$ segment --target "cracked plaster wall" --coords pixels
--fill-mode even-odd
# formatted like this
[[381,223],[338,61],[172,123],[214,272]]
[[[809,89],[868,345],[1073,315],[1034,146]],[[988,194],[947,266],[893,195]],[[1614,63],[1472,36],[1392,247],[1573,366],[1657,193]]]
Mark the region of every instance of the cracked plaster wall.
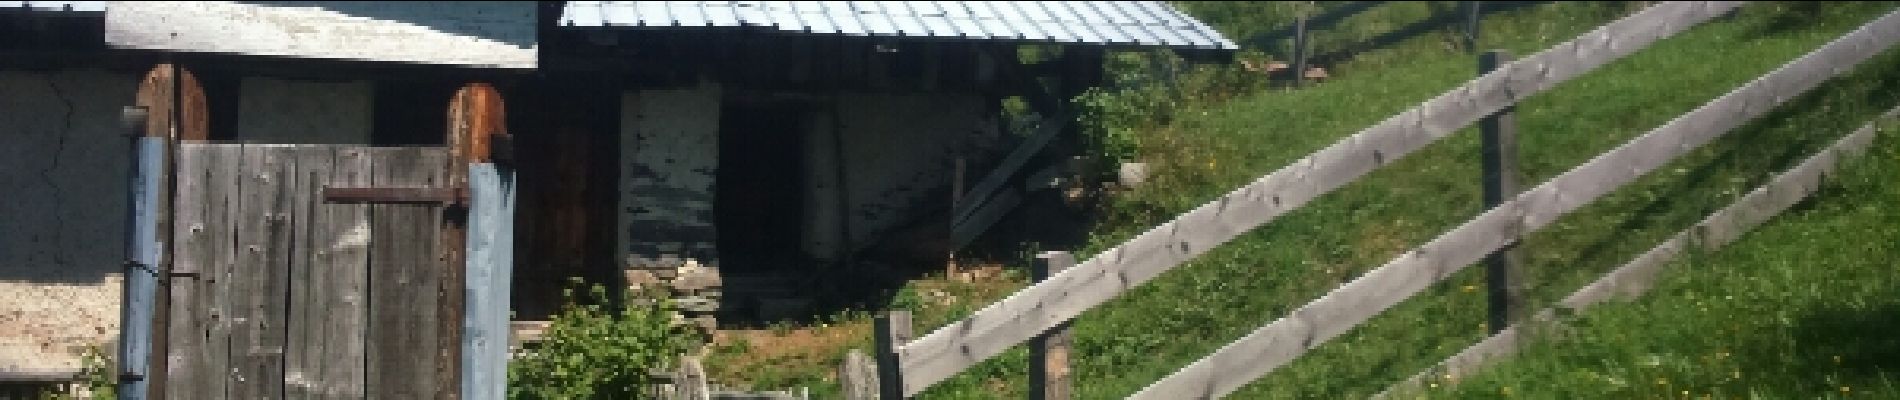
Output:
[[52,72],[0,71],[0,137],[0,207],[0,369],[70,368],[78,365],[77,351],[89,344],[103,343],[116,336],[123,250],[129,141],[119,123],[122,108],[132,104],[137,84],[137,75],[84,70]]
[[[78,367],[80,352],[88,345],[103,344],[117,337],[130,144],[119,123],[122,108],[134,103],[138,75],[86,70],[51,72],[0,71],[0,147],[0,242],[0,369],[58,369]],[[369,143],[371,123],[371,85],[365,81],[336,83],[250,77],[241,82],[236,139],[256,142],[330,144]]]

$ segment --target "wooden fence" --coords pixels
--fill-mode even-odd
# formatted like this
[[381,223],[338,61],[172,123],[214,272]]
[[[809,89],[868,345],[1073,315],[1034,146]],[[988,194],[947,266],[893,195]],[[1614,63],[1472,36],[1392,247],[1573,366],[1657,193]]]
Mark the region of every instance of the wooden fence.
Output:
[[1734,202],[1564,298],[1554,307],[1541,310],[1525,322],[1510,326],[1375,396],[1385,398],[1410,390],[1437,377],[1462,377],[1491,360],[1513,353],[1527,331],[1557,323],[1558,308],[1577,311],[1619,296],[1634,296],[1647,291],[1663,267],[1689,249],[1715,249],[1736,239],[1742,234],[1819,190],[1823,177],[1831,173],[1843,159],[1863,152],[1872,142],[1879,124],[1900,114],[1900,108],[1896,108],[1841,139],[1789,170],[1776,175],[1766,184],[1753,190]]
[[[1481,119],[1505,111],[1517,101],[1637,51],[1661,39],[1736,9],[1740,2],[1666,2],[1605,25],[1568,42],[1511,63],[1326,148],[970,315],[911,342],[907,314],[892,311],[879,320],[879,396],[886,398],[908,397],[1016,344],[1047,335],[1081,313],[1208,250]],[[1523,193],[1499,196],[1501,202],[1481,215],[1160,380],[1130,398],[1222,397],[1431,285],[1521,239],[1529,233],[1697,147],[1873,56],[1900,38],[1900,14],[1889,14],[1609,152]],[[1764,219],[1761,196],[1779,199],[1797,191],[1767,188],[1775,195],[1750,195],[1737,205],[1751,211],[1723,211],[1747,217],[1711,217],[1710,228],[1731,239],[1741,225],[1726,222]],[[1826,168],[1805,165],[1786,177],[1797,187],[1811,186],[1803,171]],[[1838,150],[1830,150],[1809,163],[1829,164]],[[1468,357],[1447,362],[1466,366]],[[1619,270],[1609,280],[1633,273]]]

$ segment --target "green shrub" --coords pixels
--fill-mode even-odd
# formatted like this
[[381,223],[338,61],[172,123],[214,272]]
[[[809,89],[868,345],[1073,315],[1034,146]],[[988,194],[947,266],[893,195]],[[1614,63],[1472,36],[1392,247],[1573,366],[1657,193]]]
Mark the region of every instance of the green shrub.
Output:
[[607,290],[599,285],[587,286],[588,299],[576,299],[572,288],[563,292],[566,304],[553,321],[541,341],[519,353],[509,366],[509,398],[514,399],[629,399],[646,397],[652,382],[650,371],[667,371],[694,340],[690,331],[671,323],[672,308],[664,298],[657,301],[641,301],[629,294],[617,309],[608,300]]

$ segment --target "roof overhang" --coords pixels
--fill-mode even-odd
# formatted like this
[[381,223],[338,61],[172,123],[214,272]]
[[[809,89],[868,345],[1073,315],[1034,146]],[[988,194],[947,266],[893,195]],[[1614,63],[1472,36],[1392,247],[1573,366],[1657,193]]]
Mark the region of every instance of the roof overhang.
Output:
[[329,1],[114,1],[105,6],[105,39],[107,46],[125,49],[253,55],[444,65],[481,68],[535,69],[539,60],[535,2]]
[[1116,48],[1161,48],[1194,52],[1231,52],[1238,47],[1215,30],[1161,1],[1039,1],[1015,2],[951,1],[885,2],[881,1],[568,1],[558,22],[563,30],[624,30],[711,31],[741,29],[797,35],[819,35],[925,41],[966,41],[1082,45]]

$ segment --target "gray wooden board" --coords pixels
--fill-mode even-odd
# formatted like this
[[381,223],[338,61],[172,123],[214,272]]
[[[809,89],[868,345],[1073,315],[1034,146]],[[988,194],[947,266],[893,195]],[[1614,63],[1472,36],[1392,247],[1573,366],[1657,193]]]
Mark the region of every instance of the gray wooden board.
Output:
[[326,149],[300,146],[281,149],[280,155],[289,160],[292,184],[288,189],[293,195],[290,223],[292,241],[285,280],[287,292],[268,292],[288,297],[286,312],[286,350],[284,356],[283,382],[285,399],[319,399],[322,382],[324,343],[327,339],[324,299],[329,296],[331,271],[317,244],[331,239],[321,217],[316,214],[315,199],[305,194],[318,192],[324,182],[330,179],[333,154]]
[[1542,184],[1362,276],[1136,393],[1132,398],[1222,397],[1405,299],[1501,247],[1612,190],[1713,139],[1884,50],[1900,37],[1900,11],[1884,16],[1647,133]]
[[209,257],[197,248],[209,241],[201,228],[192,230],[192,226],[202,226],[205,221],[205,206],[202,201],[209,190],[203,176],[212,172],[198,165],[206,162],[202,155],[179,151],[174,166],[177,184],[173,184],[173,206],[171,210],[171,255],[174,259],[171,263],[171,308],[165,329],[170,331],[165,336],[165,397],[191,396],[197,379],[191,374],[202,369],[198,354],[205,344],[197,334],[203,327],[203,318],[199,317],[199,296],[206,296],[200,288],[203,277],[196,276]]
[[[303,330],[322,333],[320,352],[311,354],[311,358],[320,360],[314,395],[321,398],[363,398],[366,307],[364,293],[367,284],[368,248],[372,241],[366,204],[326,203],[318,196],[312,196],[313,219],[309,236],[318,262],[310,275],[324,275],[324,286],[312,291],[324,295],[312,297],[308,314],[320,318]],[[368,185],[371,162],[360,148],[333,147],[315,157],[329,157],[332,161],[329,177],[319,186],[341,186],[362,187]]]
[[209,324],[203,361],[204,373],[196,374],[201,380],[198,393],[205,399],[221,399],[226,394],[230,376],[232,329],[236,313],[233,298],[238,295],[231,290],[234,283],[233,272],[239,252],[236,242],[242,195],[241,182],[243,170],[239,168],[218,167],[224,165],[240,165],[244,160],[242,147],[227,146],[207,147],[202,151],[216,153],[216,162],[208,165],[213,170],[208,176],[218,187],[216,196],[206,200],[217,203],[207,205],[216,219],[207,219],[205,229],[213,239],[208,247],[211,263],[204,272],[210,279],[208,289],[210,295],[202,298],[210,301],[206,305],[209,314],[205,315]]
[[281,382],[272,371],[281,367],[281,341],[271,338],[270,325],[278,323],[269,319],[270,308],[282,304],[268,301],[274,297],[265,293],[273,269],[280,269],[288,255],[280,254],[288,240],[285,200],[278,189],[288,177],[283,165],[272,152],[261,146],[244,146],[242,167],[237,169],[245,174],[239,178],[240,208],[238,216],[236,241],[238,256],[232,268],[230,292],[233,305],[230,356],[231,377],[227,382],[228,399],[280,398]]
[[[1568,296],[1556,307],[1540,311],[1530,324],[1516,324],[1448,358],[1435,366],[1389,388],[1374,398],[1384,398],[1414,390],[1421,384],[1442,376],[1454,380],[1477,370],[1490,360],[1515,353],[1525,330],[1531,330],[1556,321],[1557,308],[1578,311],[1619,296],[1637,296],[1647,291],[1663,268],[1689,247],[1715,249],[1737,238],[1741,234],[1794,205],[1819,189],[1822,178],[1832,172],[1843,158],[1859,154],[1872,144],[1877,122],[1871,122],[1789,170],[1777,175],[1767,184],[1754,190],[1732,203]],[[1896,108],[1881,118],[1890,118],[1900,111]]]
[[1570,41],[1509,64],[1384,121],[1163,224],[1050,279],[1024,289],[966,318],[934,331],[901,349],[905,393],[913,394],[1007,348],[1023,342],[1179,264],[1330,191],[1340,187],[1382,165],[1393,161],[1519,100],[1648,46],[1655,42],[1740,6],[1740,2],[1666,2],[1599,28]]
[[214,399],[223,397],[222,371],[228,348],[228,337],[222,321],[223,273],[228,269],[233,231],[227,218],[236,206],[229,202],[235,192],[233,166],[241,149],[229,146],[203,146],[195,144],[181,144],[178,153],[173,229],[174,244],[173,281],[171,312],[168,340],[169,356],[166,390],[167,398],[193,398]]
[[[367,393],[370,398],[434,398],[440,348],[436,319],[440,278],[436,271],[444,267],[437,258],[442,206],[421,204],[371,204],[371,236],[377,240],[371,246],[368,294]],[[446,148],[368,148],[375,166],[369,184],[380,187],[440,187],[447,159]]]
[[198,358],[205,345],[199,332],[204,327],[199,298],[206,295],[201,287],[204,277],[197,276],[210,257],[201,249],[209,240],[202,227],[208,214],[203,200],[211,189],[205,177],[211,170],[202,165],[209,163],[202,154],[180,150],[176,155],[172,234],[173,255],[168,324],[166,366],[164,380],[166,398],[195,398],[195,384],[200,381],[193,374],[202,370],[202,359]]

